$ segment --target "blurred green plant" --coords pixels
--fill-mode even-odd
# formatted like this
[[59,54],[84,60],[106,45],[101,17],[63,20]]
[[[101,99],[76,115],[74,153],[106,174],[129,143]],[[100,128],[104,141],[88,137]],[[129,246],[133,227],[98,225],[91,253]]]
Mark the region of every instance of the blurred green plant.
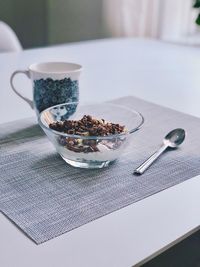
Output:
[[196,22],[197,25],[200,25],[200,0],[195,0],[193,6],[195,8],[199,9],[199,13],[197,17],[195,22]]

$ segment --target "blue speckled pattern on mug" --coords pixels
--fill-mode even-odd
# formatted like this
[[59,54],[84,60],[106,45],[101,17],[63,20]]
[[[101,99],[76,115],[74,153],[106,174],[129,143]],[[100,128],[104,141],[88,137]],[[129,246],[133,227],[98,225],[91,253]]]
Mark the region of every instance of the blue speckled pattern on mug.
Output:
[[[37,113],[41,112],[47,108],[52,106],[64,103],[73,102],[78,102],[79,98],[79,87],[78,80],[73,81],[69,78],[65,78],[60,80],[54,80],[51,78],[46,78],[48,79],[44,79],[34,80],[34,91],[33,95],[34,103]],[[73,113],[76,108],[75,106],[72,112]]]

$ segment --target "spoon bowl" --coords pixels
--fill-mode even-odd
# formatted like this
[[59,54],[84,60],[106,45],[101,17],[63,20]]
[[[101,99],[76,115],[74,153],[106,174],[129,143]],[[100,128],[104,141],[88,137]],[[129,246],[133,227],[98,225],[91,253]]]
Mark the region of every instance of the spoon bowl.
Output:
[[182,143],[185,139],[186,134],[184,129],[178,128],[176,129],[175,129],[169,132],[165,137],[163,143],[169,147],[172,148],[176,148],[180,145],[182,144]]

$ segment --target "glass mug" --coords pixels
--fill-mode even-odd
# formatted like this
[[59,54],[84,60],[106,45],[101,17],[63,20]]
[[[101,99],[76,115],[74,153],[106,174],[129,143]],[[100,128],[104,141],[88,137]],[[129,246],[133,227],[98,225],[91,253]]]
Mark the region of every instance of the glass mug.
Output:
[[[82,66],[78,64],[73,63],[61,62],[46,62],[40,63],[33,64],[29,66],[28,70],[18,70],[14,72],[11,76],[10,81],[11,87],[15,93],[29,104],[32,109],[35,109],[37,116],[44,110],[49,107],[59,104],[79,101],[79,80],[80,74],[82,70]],[[32,82],[33,90],[33,101],[25,97],[20,93],[16,89],[13,82],[15,75],[20,73],[24,73]],[[71,111],[69,115],[70,115],[74,112],[72,109]],[[74,106],[74,110],[77,108]]]

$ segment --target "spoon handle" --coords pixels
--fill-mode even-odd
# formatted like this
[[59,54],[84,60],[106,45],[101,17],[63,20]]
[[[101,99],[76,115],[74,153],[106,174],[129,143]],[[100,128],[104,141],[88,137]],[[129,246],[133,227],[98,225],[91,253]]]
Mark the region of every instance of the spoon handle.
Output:
[[143,174],[161,154],[166,150],[167,146],[163,144],[158,150],[154,153],[144,162],[137,168],[134,170],[134,174]]

